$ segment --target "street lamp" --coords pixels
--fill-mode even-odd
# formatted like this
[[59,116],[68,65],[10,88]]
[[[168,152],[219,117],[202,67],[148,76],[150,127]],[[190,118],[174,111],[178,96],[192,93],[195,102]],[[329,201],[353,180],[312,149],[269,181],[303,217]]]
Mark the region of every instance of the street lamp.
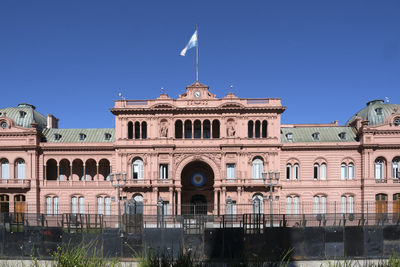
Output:
[[[273,227],[273,187],[278,185],[279,180],[280,176],[280,172],[276,171],[277,172],[269,171],[269,173],[262,173],[263,180],[265,185],[270,187],[270,227]],[[274,178],[276,181],[276,183],[273,182]],[[267,184],[267,179],[268,179],[268,183]]]
[[126,183],[126,172],[122,173],[116,172],[118,173],[111,173],[110,176],[110,180],[113,187],[117,188],[118,209],[118,227],[121,228],[121,217],[120,198],[120,190]]

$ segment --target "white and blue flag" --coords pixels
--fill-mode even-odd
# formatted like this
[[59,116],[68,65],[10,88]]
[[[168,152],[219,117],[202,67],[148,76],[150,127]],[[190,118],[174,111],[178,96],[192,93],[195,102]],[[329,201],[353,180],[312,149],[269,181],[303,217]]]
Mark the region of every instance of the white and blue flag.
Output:
[[185,56],[185,55],[187,51],[188,50],[192,48],[197,46],[198,44],[198,40],[197,29],[192,36],[188,43],[185,47],[181,52],[180,54],[181,56]]

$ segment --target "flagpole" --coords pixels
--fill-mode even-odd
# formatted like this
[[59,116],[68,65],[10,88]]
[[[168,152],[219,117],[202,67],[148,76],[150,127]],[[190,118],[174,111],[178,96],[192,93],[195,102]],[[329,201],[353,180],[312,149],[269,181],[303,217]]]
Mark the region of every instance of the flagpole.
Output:
[[198,57],[199,51],[198,53],[199,47],[199,37],[198,28],[198,24],[196,24],[197,39],[196,54],[196,82],[198,82],[199,81],[198,76]]

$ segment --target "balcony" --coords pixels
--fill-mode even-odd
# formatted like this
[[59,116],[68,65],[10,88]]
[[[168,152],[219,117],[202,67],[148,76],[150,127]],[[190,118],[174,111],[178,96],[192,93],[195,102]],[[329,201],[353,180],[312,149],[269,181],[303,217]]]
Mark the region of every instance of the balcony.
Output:
[[387,179],[385,178],[376,178],[375,181],[375,183],[387,183]]
[[0,188],[12,188],[25,189],[29,189],[30,187],[30,180],[24,179],[0,179]]
[[153,184],[152,183],[151,179],[127,179],[125,184],[124,187],[134,187],[138,188],[143,187],[149,187]]

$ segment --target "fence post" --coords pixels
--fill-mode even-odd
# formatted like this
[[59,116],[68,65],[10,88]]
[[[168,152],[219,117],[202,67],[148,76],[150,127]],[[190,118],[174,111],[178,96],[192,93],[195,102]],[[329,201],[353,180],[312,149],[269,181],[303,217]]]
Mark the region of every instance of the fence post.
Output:
[[334,201],[334,224],[336,227],[336,212],[337,214],[336,207],[336,201]]

